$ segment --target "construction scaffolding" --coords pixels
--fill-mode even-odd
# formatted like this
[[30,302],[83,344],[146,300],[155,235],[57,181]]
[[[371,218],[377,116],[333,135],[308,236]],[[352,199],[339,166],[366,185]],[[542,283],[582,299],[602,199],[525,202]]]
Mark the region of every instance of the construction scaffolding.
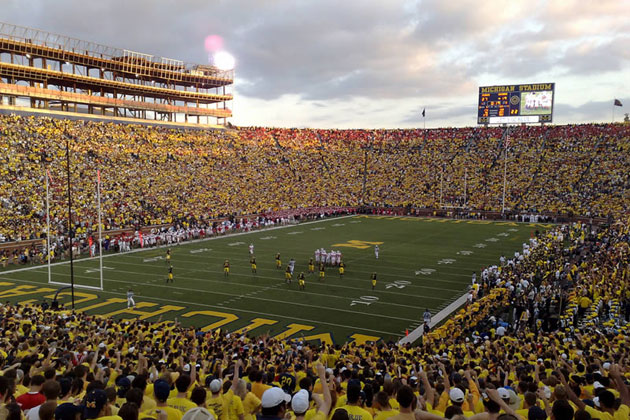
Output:
[[230,92],[235,72],[220,70],[213,66],[186,63],[182,61],[112,47],[15,25],[0,23],[0,105],[19,106],[68,112],[96,114],[118,118],[129,118],[205,124],[211,124],[216,119],[216,124],[225,124],[232,114],[227,104],[234,98]]

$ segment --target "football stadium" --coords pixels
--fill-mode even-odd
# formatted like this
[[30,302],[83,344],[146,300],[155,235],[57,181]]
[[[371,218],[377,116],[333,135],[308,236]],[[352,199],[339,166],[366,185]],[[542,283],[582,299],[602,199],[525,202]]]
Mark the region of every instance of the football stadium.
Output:
[[[273,33],[273,24],[261,19],[196,41],[208,61],[191,62],[190,46],[174,35],[160,48],[183,52],[174,59],[134,50],[147,41],[129,28],[127,48],[112,47],[106,36],[84,39],[10,23],[0,23],[0,242],[0,420],[273,420],[277,419],[336,420],[554,420],[630,420],[630,118],[617,116],[627,97],[622,93],[606,102],[607,121],[580,115],[563,78],[528,76],[492,80],[480,76],[464,95],[477,98],[464,124],[426,121],[442,104],[414,110],[413,125],[375,122],[391,128],[347,128],[306,116],[299,128],[277,123],[276,115],[294,121],[301,108],[286,109],[286,95],[270,100],[256,113],[271,116],[268,125],[239,116],[240,93],[246,104],[257,65],[265,75],[263,52],[242,51],[244,69],[223,44],[259,25]],[[70,34],[81,33],[83,12],[78,7],[69,24],[59,23]],[[325,105],[334,110],[350,78],[329,76],[340,95]],[[300,71],[284,62],[282,78],[290,85]],[[442,9],[430,19],[454,19],[456,11]],[[301,39],[300,27],[274,40]],[[434,74],[438,86],[459,75]],[[122,17],[122,12],[102,11],[104,19]],[[369,99],[388,101],[388,91]],[[443,118],[459,118],[453,108]]]

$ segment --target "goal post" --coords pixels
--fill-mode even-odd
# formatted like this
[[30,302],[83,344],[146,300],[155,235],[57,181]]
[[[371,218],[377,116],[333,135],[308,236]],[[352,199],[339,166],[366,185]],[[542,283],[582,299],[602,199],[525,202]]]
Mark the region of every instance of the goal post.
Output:
[[[76,272],[74,284],[75,288],[103,291],[103,257],[101,191],[101,181],[100,170],[96,170],[96,199],[98,231],[98,237],[97,241],[98,251],[98,255],[92,255],[86,258],[74,259],[72,263]],[[48,284],[59,286],[66,286],[71,287],[69,268],[69,264],[54,264],[54,271],[52,260],[53,256],[53,251],[51,247],[51,226],[50,215],[51,187],[54,183],[49,171],[46,170],[45,178],[46,182],[46,248],[47,276]],[[74,252],[74,244],[70,244],[70,253]],[[98,278],[94,278],[93,273],[98,273]],[[96,260],[98,262],[95,267]],[[64,281],[67,277],[68,281]]]

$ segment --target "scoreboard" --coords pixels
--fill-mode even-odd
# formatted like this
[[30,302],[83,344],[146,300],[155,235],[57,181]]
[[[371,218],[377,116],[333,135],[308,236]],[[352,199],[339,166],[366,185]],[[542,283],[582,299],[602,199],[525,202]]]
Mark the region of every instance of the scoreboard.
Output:
[[530,123],[552,123],[555,83],[539,83],[537,84],[523,84],[479,87],[478,114],[478,124],[507,124]]

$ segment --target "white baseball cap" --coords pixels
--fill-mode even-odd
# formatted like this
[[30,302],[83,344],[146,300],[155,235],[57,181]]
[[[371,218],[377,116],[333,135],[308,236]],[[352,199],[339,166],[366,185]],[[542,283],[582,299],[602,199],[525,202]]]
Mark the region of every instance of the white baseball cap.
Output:
[[216,393],[220,391],[222,384],[221,380],[219,379],[215,379],[211,381],[210,384],[209,389],[210,387],[211,392]]
[[509,396],[509,391],[505,388],[502,387],[497,389],[498,394],[501,399],[509,399],[510,395]]
[[302,389],[295,394],[292,399],[291,404],[294,413],[299,414],[305,413],[308,409],[310,405],[309,400],[309,394],[307,390]]
[[291,396],[285,393],[281,388],[277,387],[273,387],[268,389],[263,393],[261,401],[262,408],[271,408],[277,406],[283,402],[288,403],[291,401]]
[[464,393],[461,389],[457,388],[452,388],[449,393],[449,396],[452,402],[460,403],[464,402],[465,398],[465,394]]
[[206,409],[202,407],[196,407],[189,410],[183,415],[182,420],[215,420],[215,417]]

